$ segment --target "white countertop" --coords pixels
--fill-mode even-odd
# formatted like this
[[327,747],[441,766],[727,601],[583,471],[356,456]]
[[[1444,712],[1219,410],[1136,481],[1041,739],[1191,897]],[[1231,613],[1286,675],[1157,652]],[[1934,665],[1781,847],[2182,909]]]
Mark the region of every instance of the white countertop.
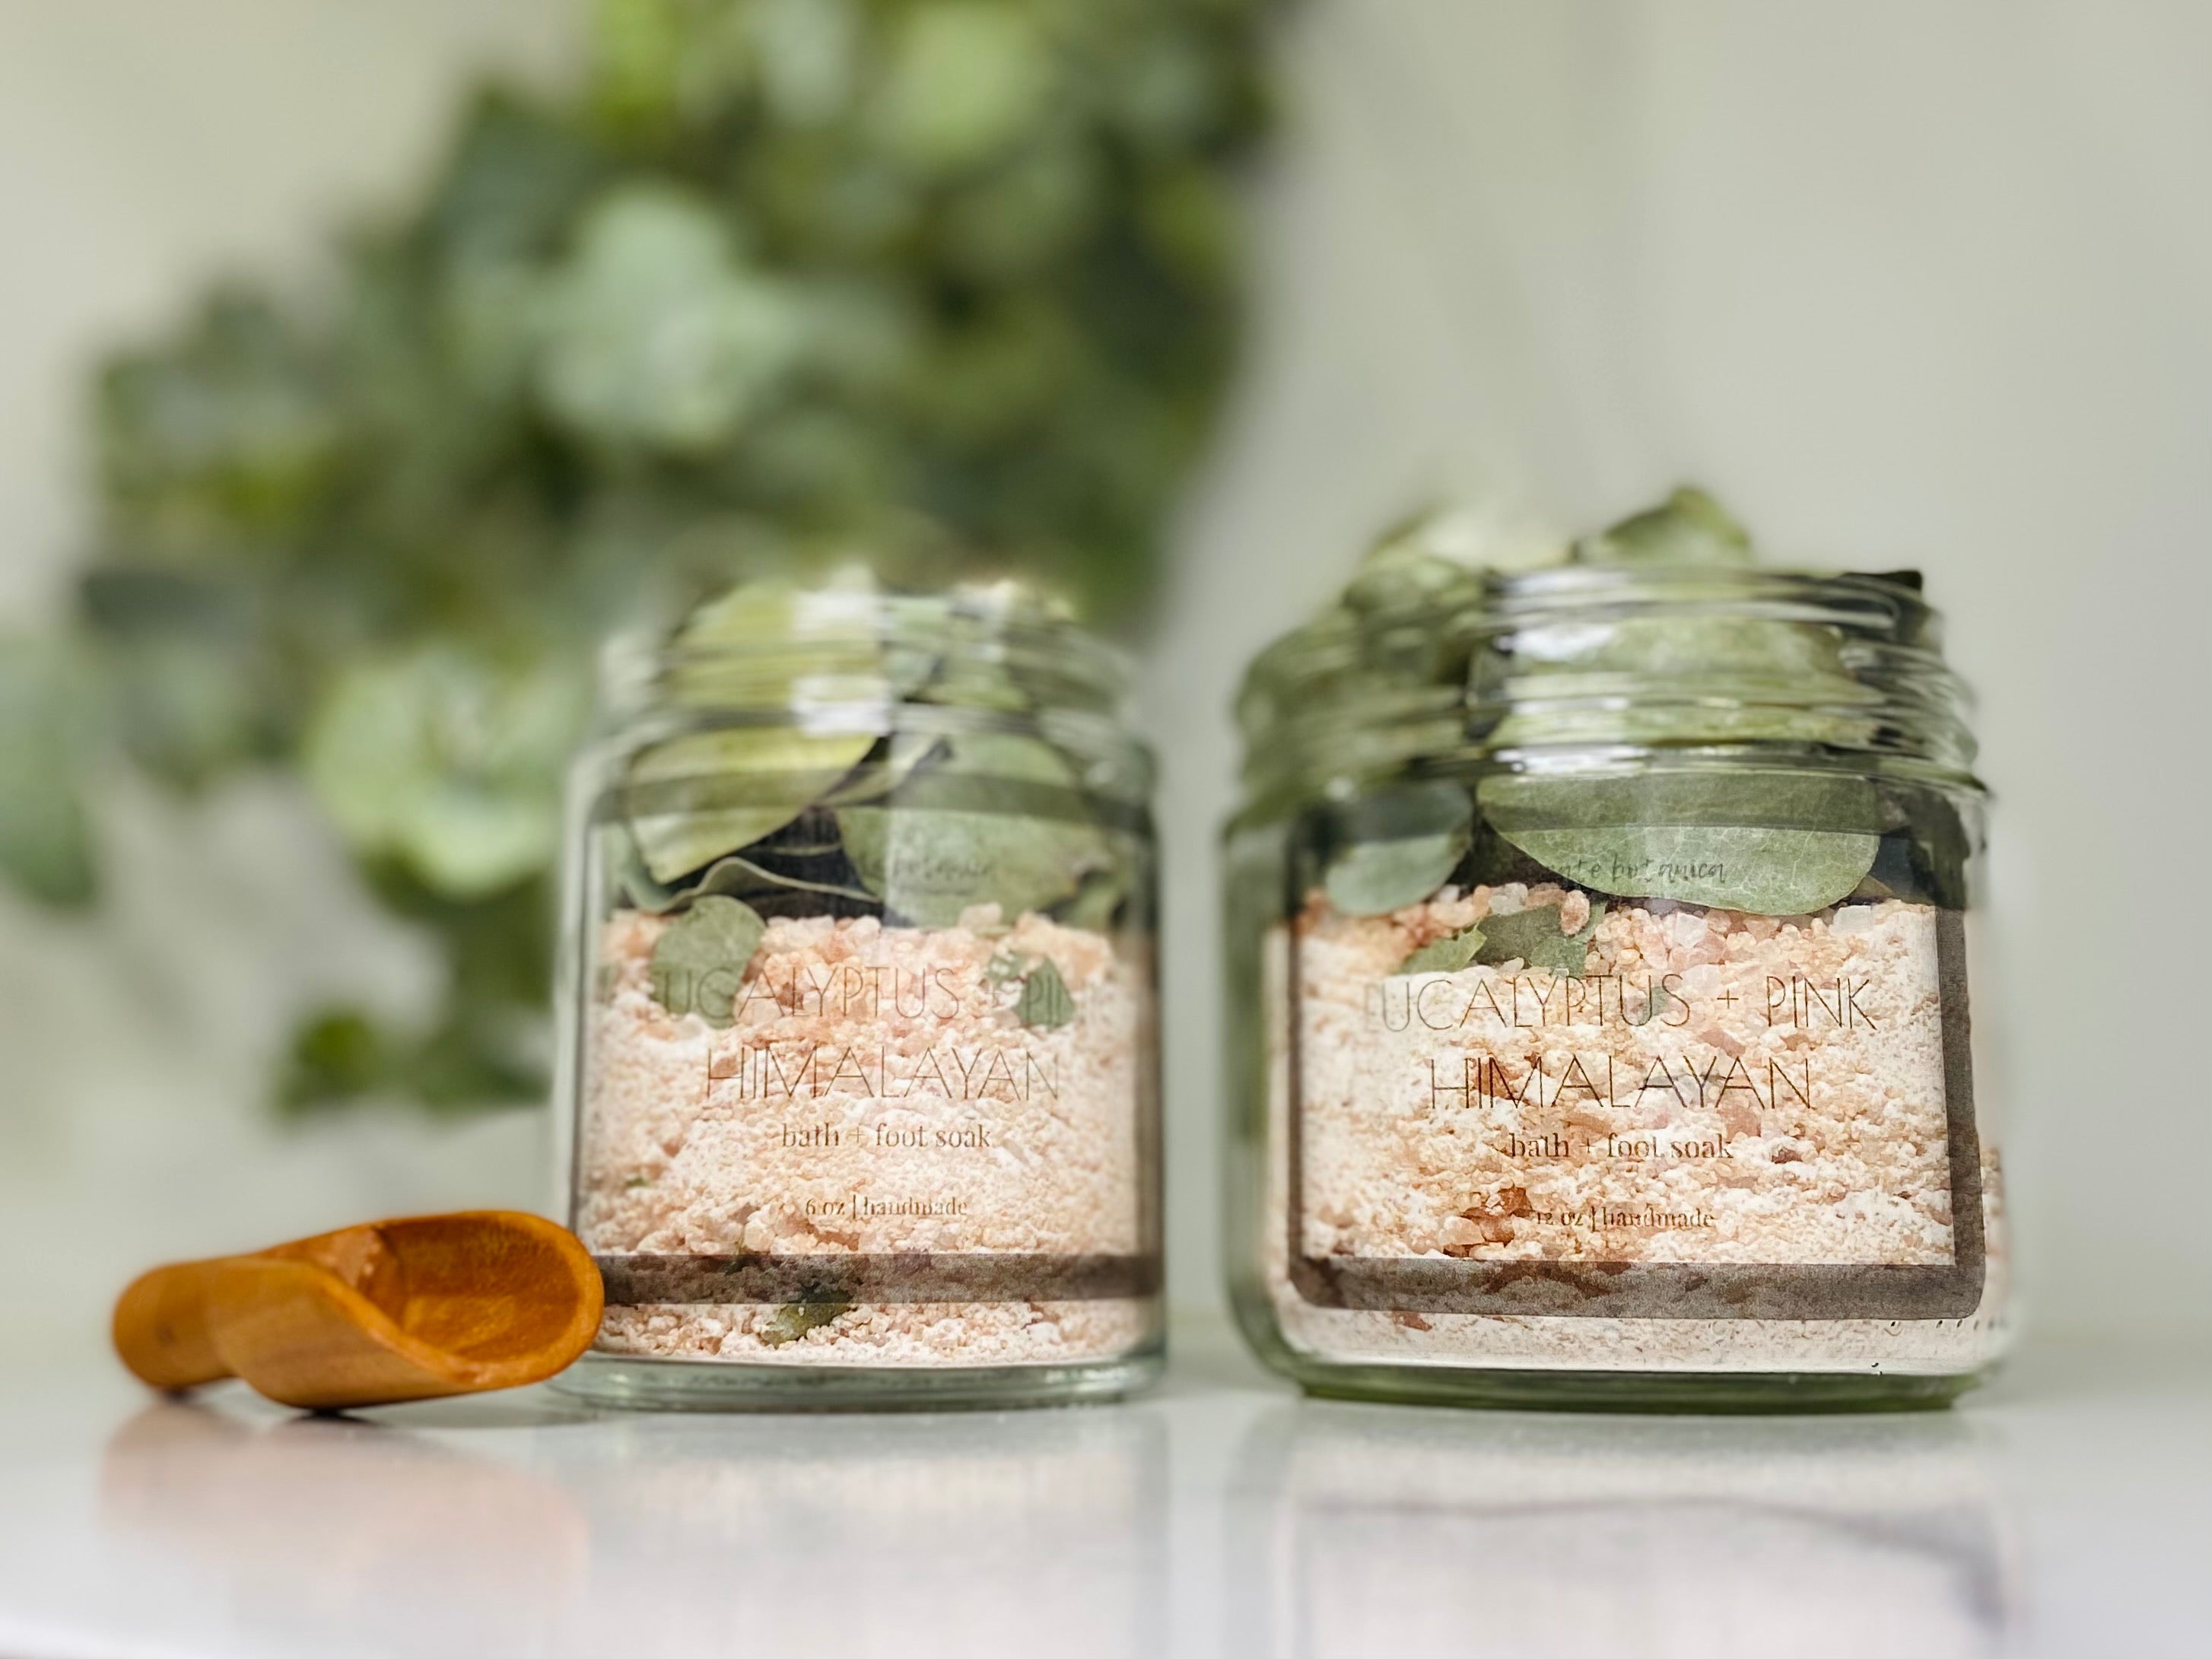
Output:
[[1025,1413],[849,1417],[591,1415],[540,1389],[329,1419],[298,1418],[228,1384],[188,1405],[154,1400],[107,1364],[19,1371],[0,1388],[0,1652],[13,1659],[408,1656],[945,1656],[1068,1659],[1128,1656],[1744,1655],[2199,1655],[2212,1651],[2212,1368],[2197,1353],[2032,1350],[1999,1384],[1951,1413],[1869,1418],[1719,1419],[1505,1414],[1307,1401],[1259,1375],[1221,1330],[1186,1331],[1167,1387],[1125,1405]]

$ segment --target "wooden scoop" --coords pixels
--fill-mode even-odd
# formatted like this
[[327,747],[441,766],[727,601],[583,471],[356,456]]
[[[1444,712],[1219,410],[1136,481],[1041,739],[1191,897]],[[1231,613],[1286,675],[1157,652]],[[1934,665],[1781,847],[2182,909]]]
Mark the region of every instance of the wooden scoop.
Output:
[[272,1400],[304,1409],[337,1409],[514,1387],[545,1379],[567,1367],[592,1343],[601,1317],[604,1289],[597,1266],[567,1230],[525,1212],[486,1211],[389,1220],[343,1229],[256,1253],[161,1267],[132,1281],[118,1300],[112,1328],[117,1352],[136,1376],[157,1389],[178,1390],[235,1375]]

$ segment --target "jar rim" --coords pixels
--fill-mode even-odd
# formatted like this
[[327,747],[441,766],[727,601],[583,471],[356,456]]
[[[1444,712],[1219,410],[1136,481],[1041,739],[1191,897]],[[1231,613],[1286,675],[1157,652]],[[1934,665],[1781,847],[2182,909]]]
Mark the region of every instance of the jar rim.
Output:
[[[1564,565],[1507,574],[1486,572],[1460,597],[1338,609],[1271,643],[1254,658],[1237,700],[1249,786],[1255,793],[1409,763],[1447,759],[1559,764],[1578,751],[1613,765],[1638,752],[1746,750],[1769,765],[1870,763],[1922,772],[1974,790],[1970,690],[1943,659],[1940,615],[1923,598],[1918,572],[1824,571],[1780,567],[1658,563]],[[1669,624],[1695,636],[1669,647]]]
[[609,636],[599,655],[601,703],[612,713],[636,714],[665,705],[680,684],[684,702],[732,712],[772,710],[788,702],[794,687],[835,688],[839,701],[896,704],[911,701],[926,669],[939,665],[1008,677],[1043,707],[1110,714],[1122,710],[1134,679],[1129,653],[1061,613],[1040,605],[1016,607],[1000,584],[920,595],[824,584],[781,587],[791,603],[776,626],[744,634],[686,638],[687,626],[629,629]]

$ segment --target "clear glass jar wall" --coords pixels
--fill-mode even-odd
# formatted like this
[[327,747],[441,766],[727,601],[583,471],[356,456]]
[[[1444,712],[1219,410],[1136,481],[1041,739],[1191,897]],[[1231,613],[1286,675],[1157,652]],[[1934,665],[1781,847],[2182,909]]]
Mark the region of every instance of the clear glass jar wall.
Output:
[[1239,709],[1249,738],[1247,805],[1227,829],[1230,1139],[1227,1222],[1235,1310],[1261,1357],[1316,1392],[1504,1403],[1787,1409],[1939,1403],[1973,1381],[2002,1349],[2008,1293],[2000,1170],[1990,1103],[1974,1091],[1967,938],[1984,816],[1962,707],[1915,576],[1806,575],[1689,557],[1599,559],[1515,576],[1474,576],[1413,557],[1370,566],[1338,612],[1262,653]]
[[1118,1395],[1152,1378],[1161,1362],[1151,761],[1123,722],[1124,666],[1106,647],[1006,589],[897,599],[857,584],[810,591],[747,586],[701,609],[664,645],[611,655],[606,735],[579,761],[572,799],[562,1094],[569,1218],[605,1273],[609,1305],[598,1344],[562,1386],[616,1404],[829,1407],[1038,1401]]

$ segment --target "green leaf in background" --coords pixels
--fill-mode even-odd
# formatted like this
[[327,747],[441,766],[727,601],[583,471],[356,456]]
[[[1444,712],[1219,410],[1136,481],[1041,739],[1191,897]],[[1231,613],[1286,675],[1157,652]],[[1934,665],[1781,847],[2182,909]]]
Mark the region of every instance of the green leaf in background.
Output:
[[1589,919],[1582,928],[1571,935],[1562,932],[1562,907],[1557,903],[1486,918],[1482,925],[1483,937],[1474,960],[1489,965],[1502,966],[1518,959],[1532,969],[1542,968],[1565,978],[1581,978],[1585,971],[1589,945],[1607,908],[1602,902],[1593,903]]
[[930,805],[892,804],[846,808],[837,813],[848,854],[869,890],[899,915],[921,927],[951,927],[970,907],[996,902],[1009,924],[1025,913],[1042,911],[1076,893],[1086,872],[1110,863],[1105,836],[1091,821],[1045,815],[1034,804],[1039,787],[1062,795],[1071,809],[1082,802],[1079,780],[1059,750],[1040,739],[1012,733],[975,732],[951,738],[942,762],[915,775],[915,783],[931,783]]
[[372,1093],[392,1082],[394,1066],[385,1036],[369,1016],[353,1009],[326,1010],[310,1017],[295,1034],[279,1091],[279,1109],[291,1115],[330,1103]]
[[1395,971],[1400,975],[1439,972],[1449,973],[1460,971],[1475,962],[1486,938],[1480,924],[1435,939],[1411,952]]
[[[434,1110],[458,1113],[481,1110],[486,1103],[525,1096],[537,1073],[544,1033],[542,994],[521,1002],[484,984],[479,964],[465,960],[459,979],[470,988],[453,999],[439,1020],[425,1031],[395,1028],[355,1007],[325,1008],[310,1014],[296,1029],[279,1076],[275,1104],[286,1116],[303,1116],[370,1097],[414,1101]],[[516,936],[526,957],[535,947],[527,933]]]
[[240,549],[299,528],[331,480],[343,443],[342,417],[333,404],[329,366],[306,328],[267,298],[227,287],[210,296],[197,319],[165,352],[119,360],[101,374],[102,485],[108,504],[120,514],[134,552],[165,559],[231,562]]
[[[436,939],[453,972],[440,1018],[423,1030],[376,1028],[378,1091],[443,1103],[532,1097],[543,1089],[546,930],[520,907],[542,900],[558,814],[557,759],[580,732],[580,689],[599,635],[707,587],[775,573],[813,580],[854,544],[918,590],[1011,568],[1069,595],[1094,623],[1126,624],[1153,592],[1166,520],[1208,439],[1242,331],[1244,235],[1237,192],[1266,120],[1265,0],[1152,0],[1130,7],[981,0],[599,0],[587,66],[565,89],[490,85],[468,96],[441,161],[392,212],[349,227],[313,288],[228,287],[191,306],[175,328],[102,366],[94,398],[100,499],[81,622],[98,678],[96,738],[52,745],[1,709],[0,870],[57,902],[91,888],[77,782],[116,750],[178,787],[216,787],[255,766],[302,775],[383,900]],[[655,839],[648,890],[750,846],[760,815]],[[728,756],[712,744],[647,762],[646,769],[839,772],[843,748]],[[357,1069],[333,1060],[336,1027],[305,1039],[301,1098],[349,1098]],[[1004,685],[946,684],[945,702],[983,707]],[[928,550],[882,532],[927,522],[941,531]],[[878,665],[879,678],[918,686],[927,664]],[[896,752],[926,772],[946,757]]]
[[1877,793],[1869,781],[1845,774],[1714,772],[1613,778],[1502,774],[1483,780],[1479,794],[1484,814],[1501,836],[1551,870],[1583,886],[1621,896],[1660,898],[1773,915],[1802,915],[1839,902],[1854,891],[1872,868],[1879,846]]
[[711,1025],[724,1029],[733,1023],[732,1004],[767,925],[757,912],[738,900],[714,894],[696,899],[689,909],[665,929],[655,945],[651,959],[650,979],[653,998],[672,1013],[696,1012]]
[[428,889],[405,865],[381,858],[364,866],[374,896],[392,913],[441,939],[447,945],[448,990],[426,1024],[383,1020],[355,1006],[325,1007],[309,1015],[295,1030],[291,1054],[279,1075],[276,1104],[287,1115],[301,1115],[368,1097],[412,1101],[436,1112],[458,1114],[482,1110],[490,1103],[532,1101],[550,1041],[546,964],[550,952],[551,882],[543,876],[484,898],[457,900]]
[[64,645],[52,641],[0,639],[0,871],[31,897],[52,907],[69,908],[88,904],[96,896],[97,882],[91,834],[79,787],[89,729],[86,677]]
[[155,566],[94,571],[82,584],[83,605],[96,630],[87,651],[108,694],[117,738],[131,759],[176,789],[190,792],[266,752],[278,736],[266,700],[284,678],[255,634],[252,597],[240,582]]
[[1357,916],[1382,915],[1425,900],[1448,880],[1468,848],[1474,806],[1467,790],[1456,785],[1434,781],[1401,785],[1372,794],[1337,811],[1333,827],[1336,846],[1324,873],[1323,888],[1332,905],[1341,915]]
[[495,893],[550,868],[557,850],[557,803],[563,768],[588,695],[576,665],[546,660],[511,662],[465,645],[428,644],[409,653],[360,660],[335,678],[307,728],[301,761],[309,787],[357,854],[396,859],[435,892],[462,900]]
[[794,283],[747,267],[737,257],[732,228],[712,204],[663,184],[626,185],[601,202],[585,222],[574,259],[550,278],[543,302],[538,387],[549,411],[581,434],[617,448],[635,445],[693,453],[726,441],[769,398],[805,356],[811,323],[802,291]]
[[1033,8],[1004,0],[948,0],[907,9],[893,37],[887,72],[873,107],[874,129],[885,150],[898,162],[928,175],[951,174],[1006,151],[1040,121],[1053,88],[1054,58]]

